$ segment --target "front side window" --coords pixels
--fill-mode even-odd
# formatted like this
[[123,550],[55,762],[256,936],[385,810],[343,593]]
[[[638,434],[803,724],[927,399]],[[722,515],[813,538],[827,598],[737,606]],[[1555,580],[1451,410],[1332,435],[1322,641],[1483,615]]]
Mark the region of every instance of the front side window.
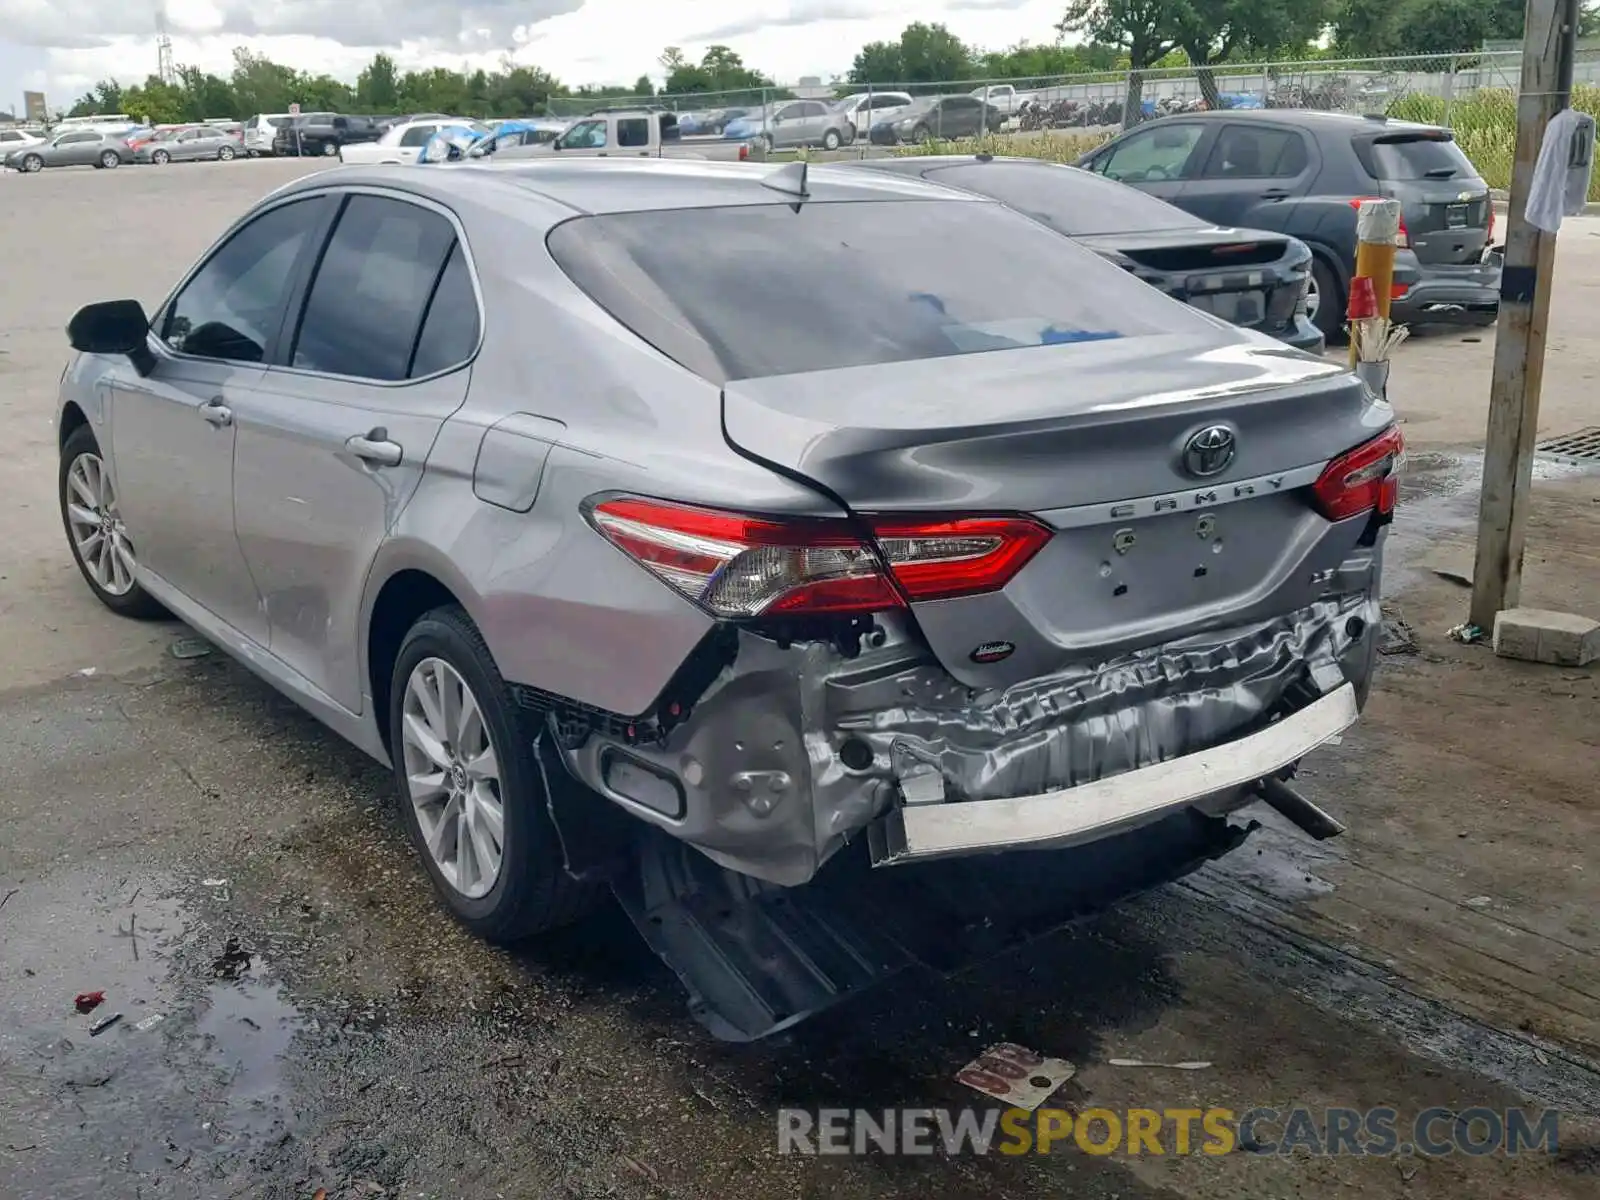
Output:
[[290,361],[294,367],[331,374],[376,380],[393,381],[407,379],[418,332],[455,238],[454,227],[443,216],[414,204],[390,198],[359,194],[349,198],[325,250],[308,293]]
[[1203,132],[1203,127],[1196,123],[1160,125],[1134,133],[1110,149],[1105,156],[1095,161],[1095,169],[1110,178],[1124,182],[1157,182],[1181,178],[1187,163]]
[[240,229],[202,266],[169,305],[160,336],[175,351],[198,356],[244,362],[262,362],[283,317],[296,262],[324,212],[320,197],[290,202],[271,209]]
[[602,120],[581,121],[566,132],[557,143],[564,149],[603,149],[607,146],[606,122]]

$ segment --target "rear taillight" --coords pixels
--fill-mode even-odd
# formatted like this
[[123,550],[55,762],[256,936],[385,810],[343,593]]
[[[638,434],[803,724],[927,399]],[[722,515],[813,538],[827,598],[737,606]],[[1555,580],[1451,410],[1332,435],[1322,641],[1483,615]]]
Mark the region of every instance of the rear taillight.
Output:
[[1330,521],[1340,521],[1372,511],[1385,516],[1393,513],[1398,499],[1398,465],[1404,449],[1404,440],[1398,426],[1392,426],[1377,437],[1338,457],[1328,464],[1312,487],[1317,510]]
[[[875,546],[863,540],[852,525],[839,520],[757,517],[635,497],[611,497],[593,505],[587,514],[595,530],[682,595],[719,617],[730,619],[764,616],[870,612],[902,607],[904,603],[954,598],[998,590],[1006,585],[1051,536],[1050,528],[1028,516],[978,516],[936,520],[891,517],[869,519]],[[887,561],[893,580],[881,568]]]
[[[1397,248],[1409,248],[1409,241],[1407,228],[1403,216],[1399,220],[1397,240],[1396,244]],[[1367,200],[1385,199],[1382,197],[1356,197],[1349,201],[1350,207],[1355,210],[1359,210],[1361,204]]]

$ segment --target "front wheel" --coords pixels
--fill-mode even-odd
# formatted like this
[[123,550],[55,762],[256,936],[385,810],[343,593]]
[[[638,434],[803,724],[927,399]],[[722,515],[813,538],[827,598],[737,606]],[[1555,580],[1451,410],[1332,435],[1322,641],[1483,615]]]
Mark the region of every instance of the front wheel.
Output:
[[834,129],[828,129],[823,136],[822,144],[823,148],[828,151],[835,151],[839,149],[842,143],[842,138],[839,132]]
[[170,161],[170,155],[167,151],[159,150],[152,153],[151,160],[155,165],[167,165]]
[[416,622],[404,640],[392,676],[389,707],[390,743],[403,819],[435,887],[454,915],[473,932],[493,942],[510,942],[579,920],[593,905],[597,890],[573,879],[565,870],[559,837],[549,815],[543,778],[536,756],[537,720],[515,702],[478,630],[461,609],[451,606],[431,611]]
[[25,173],[35,173],[41,171],[44,165],[42,157],[36,154],[30,154],[25,156],[22,162],[22,168]]
[[339,152],[339,146],[330,142],[323,145],[321,152],[323,156],[327,157],[336,156]]
[[918,125],[913,129],[911,139],[915,143],[926,144],[930,143],[934,140],[932,131],[927,125]]
[[1343,319],[1346,305],[1344,292],[1333,269],[1320,258],[1313,258],[1311,270],[1311,280],[1306,299],[1306,314],[1331,345],[1345,334]]
[[121,161],[120,156],[114,151],[107,150],[100,157],[100,166],[106,169],[112,169],[118,167]]
[[219,149],[217,157],[219,161],[225,162],[230,161],[235,157],[235,152],[232,147],[225,146]]
[[165,609],[136,582],[137,562],[133,545],[121,517],[116,490],[91,428],[83,424],[68,437],[62,449],[58,474],[58,493],[63,522],[73,558],[95,597],[114,613],[134,618],[146,619],[167,616]]

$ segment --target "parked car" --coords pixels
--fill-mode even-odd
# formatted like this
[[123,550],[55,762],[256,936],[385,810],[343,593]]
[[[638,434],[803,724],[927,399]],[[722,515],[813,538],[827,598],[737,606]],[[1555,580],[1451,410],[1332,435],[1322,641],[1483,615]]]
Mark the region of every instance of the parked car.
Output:
[[14,152],[46,144],[47,139],[35,133],[20,129],[0,129],[0,155],[8,155]]
[[912,97],[906,92],[889,91],[852,94],[836,102],[834,108],[848,119],[852,128],[851,140],[863,133],[869,132],[875,123],[892,120],[896,114],[912,104]]
[[160,165],[176,162],[207,160],[230,161],[239,154],[239,143],[227,130],[211,126],[192,126],[187,128],[166,131],[139,145],[133,152],[133,162]]
[[1287,233],[1309,244],[1315,256],[1311,314],[1329,337],[1341,333],[1356,245],[1355,212],[1362,198],[1389,197],[1403,202],[1401,247],[1396,258],[1392,303],[1395,320],[1490,319],[1498,312],[1500,256],[1491,249],[1494,215],[1488,187],[1446,128],[1374,117],[1281,108],[1255,111],[1229,110],[1164,118],[1138,126],[1079,160],[1082,166],[1166,200],[1205,220]]
[[686,146],[681,142],[675,114],[658,109],[608,109],[604,115],[582,119],[568,124],[552,141],[524,140],[522,145],[496,150],[496,159],[550,159],[559,153],[562,158],[587,157],[667,157],[693,159],[743,159],[747,152],[747,145],[702,141]]
[[244,123],[243,143],[248,156],[255,157],[274,154],[275,139],[280,130],[287,128],[293,118],[286,112],[276,114],[257,114]]
[[466,118],[421,119],[393,125],[376,141],[342,146],[337,151],[343,162],[353,165],[416,163],[426,142],[445,124],[465,125],[487,134],[490,127]]
[[725,139],[761,144],[766,150],[816,146],[833,151],[854,140],[855,130],[846,114],[834,111],[821,100],[781,101],[727,124],[724,130]]
[[729,123],[750,113],[749,107],[725,107],[698,112],[678,114],[679,129],[683,137],[708,136],[721,137]]
[[1018,116],[1024,106],[1032,97],[1027,93],[1017,91],[1014,85],[1008,84],[980,86],[968,94],[973,97],[988,104],[1002,113],[1008,118]]
[[919,156],[865,159],[841,165],[856,169],[912,176],[988,196],[1075,240],[1168,295],[1238,325],[1258,330],[1299,349],[1320,354],[1325,337],[1306,313],[1312,257],[1306,244],[1284,234],[1215,226],[1158,199],[1077,168],[1030,158],[979,156]]
[[477,158],[499,155],[512,158],[528,156],[519,152],[548,148],[567,128],[569,123],[558,119],[531,118],[524,120],[510,120],[497,123],[490,132],[469,148],[467,156]]
[[919,98],[887,119],[873,125],[870,132],[871,143],[889,145],[905,142],[924,142],[940,139],[978,136],[1003,129],[1006,117],[1004,112],[973,95]]
[[97,132],[91,129],[71,129],[56,135],[47,143],[11,151],[4,159],[5,167],[31,174],[47,167],[91,165],[97,168],[113,168],[132,160],[133,153],[121,135]]
[[1226,817],[1258,794],[1319,837],[1338,826],[1285,783],[1299,758],[1358,719],[1377,656],[1379,577],[1402,443],[1394,412],[1341,365],[1289,352],[1160,295],[1115,265],[1002,205],[949,187],[834,168],[582,159],[481,169],[347,169],[295,179],[254,204],[149,316],[136,299],[92,303],[73,316],[58,408],[60,509],[70,552],[93,596],[124,616],[176,615],[393,772],[403,822],[445,906],[478,935],[506,941],[576,920],[608,883],[644,937],[690,987],[698,1015],[721,1037],[761,1037],[899,968],[971,945],[986,953],[1226,853],[1250,832]]
[[383,130],[369,117],[320,112],[291,117],[288,124],[276,130],[273,145],[273,154],[281,156],[301,156],[318,155],[330,157],[337,156],[342,148],[349,145],[375,141],[382,136]]

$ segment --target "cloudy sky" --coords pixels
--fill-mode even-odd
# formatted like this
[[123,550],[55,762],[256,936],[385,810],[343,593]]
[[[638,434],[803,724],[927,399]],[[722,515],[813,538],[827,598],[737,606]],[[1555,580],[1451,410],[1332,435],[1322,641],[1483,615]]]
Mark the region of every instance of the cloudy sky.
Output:
[[[731,45],[753,66],[783,81],[844,72],[862,43],[894,37],[910,20],[941,21],[966,41],[988,48],[1051,40],[1064,0],[785,0],[164,0],[166,19],[177,61],[226,74],[232,48],[243,43],[285,64],[350,79],[381,48],[405,66],[493,66],[504,55],[545,68],[567,83],[630,83],[642,73],[661,75],[656,60],[663,47],[678,44],[693,56],[713,42]],[[131,84],[156,70],[155,29],[161,0],[0,0],[0,108],[21,108],[22,90],[45,90],[51,105],[68,103],[107,74]]]

